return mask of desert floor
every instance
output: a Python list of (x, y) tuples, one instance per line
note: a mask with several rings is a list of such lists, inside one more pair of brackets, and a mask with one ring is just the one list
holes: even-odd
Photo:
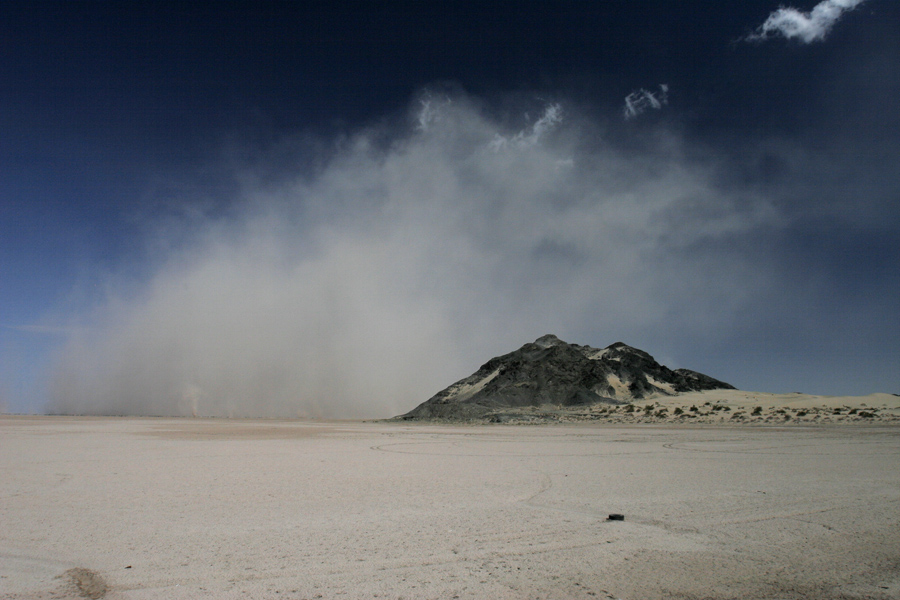
[[(529, 426), (462, 426), (392, 423), (0, 416), (0, 599), (105, 597), (110, 599), (265, 598), (426, 598), (815, 599), (900, 598), (900, 426), (880, 423), (749, 426), (745, 424), (572, 424)], [(609, 513), (624, 513), (625, 521), (607, 521)]]

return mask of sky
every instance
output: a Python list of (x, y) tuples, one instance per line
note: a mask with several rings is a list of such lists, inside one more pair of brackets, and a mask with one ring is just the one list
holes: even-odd
[(569, 342), (601, 347), (620, 341), (649, 352), (668, 367), (695, 369), (746, 390), (841, 395), (900, 391), (900, 3), (890, 0), (631, 2), (2, 2), (0, 21), (0, 412), (339, 418), (387, 417), (406, 412), (490, 359), (550, 332)]

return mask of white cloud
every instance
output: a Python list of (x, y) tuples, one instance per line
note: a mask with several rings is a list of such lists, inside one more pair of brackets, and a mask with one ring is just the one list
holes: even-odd
[(658, 92), (651, 92), (644, 89), (640, 89), (631, 93), (625, 98), (624, 115), (625, 119), (632, 119), (643, 113), (650, 108), (657, 110), (661, 109), (668, 101), (668, 86), (662, 83)]
[(796, 38), (805, 43), (823, 40), (828, 33), (844, 12), (851, 10), (865, 0), (824, 0), (815, 6), (808, 14), (791, 7), (782, 7), (770, 14), (766, 21), (757, 29), (756, 33), (747, 36), (746, 40), (757, 41), (764, 40), (776, 35), (780, 35), (788, 39)]

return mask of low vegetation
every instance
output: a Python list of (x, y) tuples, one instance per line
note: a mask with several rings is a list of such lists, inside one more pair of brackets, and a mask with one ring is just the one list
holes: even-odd
[(657, 401), (650, 400), (645, 404), (638, 402), (617, 405), (602, 403), (576, 407), (559, 405), (529, 406), (516, 409), (497, 410), (483, 417), (464, 419), (459, 421), (478, 423), (537, 424), (552, 422), (583, 422), (587, 421), (615, 423), (727, 423), (747, 425), (814, 424), (868, 422), (900, 423), (900, 414), (892, 410), (871, 408), (867, 410), (845, 408), (820, 407), (806, 408), (747, 406), (729, 406), (720, 402), (703, 404), (703, 410), (695, 405), (673, 405), (670, 400), (665, 407)]

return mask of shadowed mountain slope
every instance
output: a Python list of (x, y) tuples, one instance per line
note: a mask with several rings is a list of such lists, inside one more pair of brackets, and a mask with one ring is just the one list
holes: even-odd
[(400, 418), (405, 419), (477, 419), (490, 412), (501, 409), (548, 405), (574, 406), (599, 403), (620, 404), (647, 397), (723, 388), (734, 389), (731, 385), (694, 371), (683, 369), (672, 370), (658, 363), (648, 353), (619, 342), (602, 349), (566, 343), (553, 335), (545, 335), (513, 352), (491, 359), (473, 374), (448, 387)]

